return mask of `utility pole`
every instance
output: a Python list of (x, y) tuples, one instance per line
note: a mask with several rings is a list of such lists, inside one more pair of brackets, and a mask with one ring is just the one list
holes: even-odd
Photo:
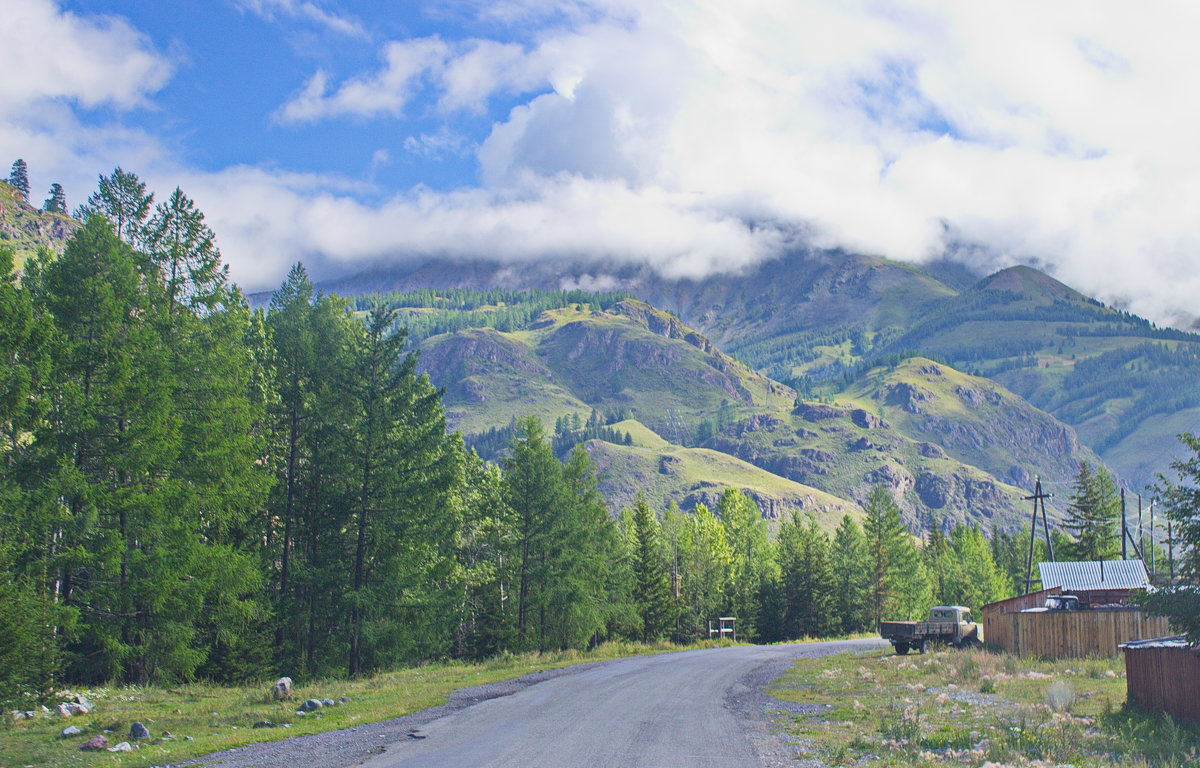
[(1127, 550), (1126, 541), (1128, 533), (1126, 523), (1126, 506), (1125, 489), (1121, 488), (1121, 547), (1122, 561), (1127, 560)]
[(1175, 582), (1174, 564), (1173, 555), (1172, 521), (1168, 514), (1168, 552), (1169, 574), (1169, 584), (1173, 586)]
[(1033, 500), (1033, 513), (1031, 521), (1031, 533), (1027, 561), (1027, 576), (1025, 580), (1025, 594), (1029, 594), (1032, 581), (1032, 573), (1039, 505), (1041, 509), (1043, 528), (1048, 551), (1049, 560), (1054, 562), (1053, 546), (1048, 529), (1048, 522), (1045, 507), (1045, 499), (1052, 498), (1054, 494), (1043, 494), (1039, 476), (1035, 478), (1035, 488), (1033, 496), (1023, 497), (1027, 501)]
[(1154, 509), (1157, 499), (1153, 499), (1150, 504), (1149, 511), (1150, 539), (1150, 556), (1151, 562), (1150, 564), (1152, 577), (1156, 577), (1156, 548), (1154, 538)]

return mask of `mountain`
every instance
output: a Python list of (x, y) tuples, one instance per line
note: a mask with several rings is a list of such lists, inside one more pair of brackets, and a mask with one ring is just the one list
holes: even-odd
[[(516, 328), (471, 327), (430, 336), (421, 343), (420, 369), (443, 389), (449, 425), (488, 456), (503, 448), (511, 420), (529, 413), (561, 427), (563, 420), (592, 423), (605, 413), (609, 438), (586, 443), (598, 466), (603, 490), (615, 506), (626, 504), (640, 488), (660, 505), (673, 501), (684, 507), (715, 501), (721, 489), (732, 484), (747, 490), (769, 516), (795, 509), (817, 512), (826, 523), (863, 504), (876, 484), (888, 487), (915, 528), (933, 519), (970, 522), (1011, 529), (1022, 519), (1021, 490), (997, 477), (1036, 463), (1042, 445), (1027, 450), (1018, 429), (996, 450), (970, 456), (990, 462), (985, 469), (970, 463), (967, 450), (942, 448), (935, 440), (976, 433), (991, 438), (960, 404), (963, 397), (995, 398), (1006, 422), (1026, 424), (1039, 438), (1051, 433), (1070, 444), (1072, 431), (998, 387), (925, 360), (888, 372), (882, 406), (873, 402), (874, 390), (858, 393), (866, 407), (797, 401), (795, 391), (758, 373), (720, 351), (711, 341), (673, 316), (636, 299), (620, 299), (604, 307), (582, 302), (551, 308)], [(920, 419), (883, 420), (876, 413), (894, 407), (902, 378), (918, 376), (925, 367), (938, 372), (940, 380), (912, 390), (926, 419), (937, 419), (938, 429), (924, 428)], [(1078, 459), (1077, 444), (1065, 448), (1064, 463)], [(496, 308), (476, 308), (480, 324)], [(589, 434), (575, 426), (577, 439), (586, 440)]]
[(11, 185), (0, 180), (0, 246), (13, 249), (17, 268), (21, 267), (25, 260), (44, 248), (57, 253), (61, 253), (67, 241), (79, 227), (79, 222), (66, 215), (42, 211), (26, 202)]
[(985, 470), (1008, 483), (1021, 488), (1032, 488), (1035, 477), (1060, 486), (1070, 486), (1081, 460), (1098, 463), (1098, 456), (1081, 444), (1074, 430), (990, 379), (970, 375), (925, 358), (908, 358), (894, 366), (882, 366), (868, 371), (838, 396), (838, 401), (850, 403), (878, 415), (907, 436), (937, 444), (955, 458)]
[(702, 420), (721, 408), (774, 410), (790, 408), (796, 393), (734, 360), (675, 318), (640, 301), (626, 298), (607, 310), (580, 304), (549, 310), (519, 331), (504, 332), (488, 327), (432, 336), (422, 343), (420, 365), (436, 384), (446, 387), (445, 402), (449, 426), (469, 434), (507, 425), (515, 415), (532, 414), (549, 423), (561, 416), (576, 414), (586, 418), (592, 410), (625, 412), (678, 444), (691, 442)]
[(1175, 434), (1200, 428), (1200, 336), (1171, 328), (1160, 328), (1141, 318), (1100, 304), (1042, 273), (1027, 267), (1013, 267), (989, 276), (963, 292), (936, 305), (883, 350), (919, 350), (996, 381), (1074, 428), (1083, 442), (1138, 490), (1181, 453)]
[(757, 504), (769, 520), (778, 520), (793, 511), (809, 513), (827, 530), (832, 531), (844, 516), (861, 517), (861, 510), (858, 505), (811, 487), (778, 476), (727, 454), (709, 449), (683, 447), (669, 443), (636, 421), (626, 420), (612, 425), (613, 429), (633, 435), (634, 446), (625, 446), (601, 440), (586, 441), (585, 448), (597, 466), (600, 488), (615, 510), (631, 506), (638, 492), (642, 492), (654, 508), (662, 509), (673, 501), (686, 511), (701, 503), (715, 509), (724, 488), (740, 488)]
[[(1142, 489), (1182, 451), (1175, 435), (1200, 429), (1200, 335), (1156, 325), (1091, 299), (1038, 270), (1017, 265), (973, 282), (969, 271), (942, 262), (927, 269), (862, 255), (811, 250), (794, 252), (738, 272), (698, 279), (667, 279), (644, 267), (576, 263), (536, 264), (431, 261), (373, 269), (323, 286), (329, 291), (352, 294), (376, 290), (465, 287), (562, 289), (583, 286), (625, 292), (673, 314), (725, 352), (763, 374), (798, 389), (803, 397), (855, 400), (864, 394), (850, 389), (865, 371), (890, 358), (928, 357), (995, 382), (1072, 428), (1081, 443), (1106, 462), (1133, 490)], [(999, 472), (1003, 476), (1024, 480), (1030, 475), (1061, 476), (1063, 469), (1017, 461), (1024, 473)]]

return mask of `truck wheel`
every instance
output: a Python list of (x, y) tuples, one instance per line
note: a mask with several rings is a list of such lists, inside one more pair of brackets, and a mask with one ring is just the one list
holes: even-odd
[(910, 646), (906, 643), (897, 643), (894, 647), (896, 654), (901, 655), (905, 655), (910, 651)]
[(922, 641), (917, 645), (917, 649), (920, 654), (926, 654), (926, 642)]

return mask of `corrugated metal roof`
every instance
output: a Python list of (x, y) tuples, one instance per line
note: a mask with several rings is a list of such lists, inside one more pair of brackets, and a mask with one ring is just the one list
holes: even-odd
[(1039, 562), (1042, 588), (1058, 586), (1067, 594), (1081, 591), (1135, 589), (1144, 588), (1149, 585), (1149, 578), (1144, 563), (1140, 560), (1118, 560), (1114, 561)]

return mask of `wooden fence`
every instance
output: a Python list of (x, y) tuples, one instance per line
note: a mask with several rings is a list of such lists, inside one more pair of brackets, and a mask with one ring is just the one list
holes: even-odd
[(1158, 637), (1168, 633), (1169, 627), (1166, 618), (1147, 615), (1137, 608), (1120, 608), (1077, 611), (1012, 612), (991, 617), (994, 629), (985, 628), (985, 641), (1019, 656), (1035, 656), (1052, 659), (1112, 656), (1119, 653), (1119, 644), (1140, 639)]
[(1010, 649), (1013, 643), (1012, 634), (1013, 622), (1003, 617), (1011, 613), (1019, 612), (1025, 609), (1044, 606), (1046, 597), (1062, 593), (1058, 586), (984, 605), (980, 611), (984, 640), (987, 645), (1003, 649)]
[(1177, 719), (1200, 723), (1200, 648), (1190, 647), (1180, 639), (1174, 641), (1131, 643), (1124, 648), (1129, 701), (1144, 709), (1161, 709)]

